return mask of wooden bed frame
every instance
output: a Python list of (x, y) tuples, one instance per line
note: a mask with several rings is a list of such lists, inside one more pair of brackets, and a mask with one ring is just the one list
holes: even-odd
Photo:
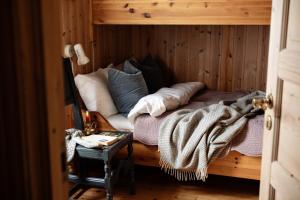
[[(246, 156), (236, 151), (232, 151), (226, 157), (217, 159), (209, 166), (208, 171), (209, 174), (221, 175), (226, 176), (242, 178), (257, 180), (261, 180), (260, 179), (261, 157), (254, 157)], [(143, 144), (137, 141), (134, 141), (133, 146), (133, 150), (134, 160), (135, 164), (154, 167), (159, 167), (159, 160), (160, 156), (158, 151), (157, 146), (151, 146)], [(116, 129), (112, 127), (108, 121), (98, 112), (90, 112), (91, 118), (97, 122), (97, 129), (103, 131), (115, 131)], [(120, 154), (126, 154), (126, 149), (123, 150), (125, 151), (121, 151)]]

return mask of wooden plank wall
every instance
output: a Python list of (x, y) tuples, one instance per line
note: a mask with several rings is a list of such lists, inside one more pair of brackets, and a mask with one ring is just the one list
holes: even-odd
[(270, 24), (271, 8), (271, 0), (191, 0), (155, 0), (151, 1), (147, 0), (92, 0), (93, 16), (93, 23), (97, 24), (172, 24), (197, 25), (201, 24), (214, 25), (260, 25)]
[(88, 73), (93, 71), (92, 65), (93, 59), (93, 30), (91, 16), (91, 7), (90, 0), (61, 0), (61, 12), (62, 22), (61, 26), (62, 46), (62, 52), (65, 45), (68, 44), (72, 44), (81, 43), (83, 46), (85, 52), (91, 61), (89, 64), (82, 66), (77, 66), (76, 61), (76, 56), (72, 57), (74, 68), (73, 66), (73, 70), (75, 74), (80, 73)]
[(95, 68), (105, 67), (112, 62), (116, 64), (131, 56), (141, 59), (149, 53), (157, 57), (160, 61), (168, 70), (176, 82), (193, 81), (203, 81), (209, 88), (221, 90), (225, 91), (265, 89), (268, 51), (269, 30), (269, 26), (258, 25), (252, 26), (244, 26), (204, 25), (193, 25), (185, 26), (173, 25), (139, 26), (129, 25), (125, 26), (119, 25), (100, 25), (95, 28)]
[[(101, 25), (93, 25), (90, 13), (91, 9), (90, 0), (62, 0), (62, 30), (61, 34), (63, 43), (62, 44), (62, 49), (65, 44), (74, 44), (78, 42), (82, 44), (87, 55), (91, 59), (91, 63), (84, 66), (77, 66), (75, 57), (73, 58), (74, 70), (74, 74), (91, 72), (100, 67), (105, 67), (112, 62), (116, 64), (131, 56), (141, 59), (146, 55), (150, 53), (158, 57), (166, 68), (169, 69), (169, 75), (176, 81), (193, 81), (198, 80), (206, 83), (211, 88), (228, 91), (238, 90), (259, 89), (265, 90), (268, 43), (269, 26), (253, 26), (191, 25), (187, 26), (171, 25)], [(72, 123), (71, 108), (67, 106), (66, 111), (66, 127), (71, 127)]]
[[(90, 58), (91, 62), (89, 64), (82, 66), (77, 66), (76, 56), (72, 57), (73, 69), (74, 74), (89, 73), (93, 71), (93, 30), (90, 11), (91, 11), (91, 7), (90, 0), (61, 0), (61, 13), (62, 21), (61, 25), (62, 49), (62, 56), (63, 54), (63, 49), (66, 44), (73, 44), (80, 43), (82, 44), (86, 54)], [(65, 127), (68, 128), (74, 127), (73, 126), (72, 106), (66, 106), (65, 109)]]
[[(104, 68), (111, 63), (118, 64), (124, 61), (124, 60), (132, 55), (132, 26), (105, 25), (101, 25), (99, 26), (95, 26), (94, 32), (95, 43), (94, 56), (95, 70), (101, 67)], [(143, 42), (138, 44), (143, 45)]]

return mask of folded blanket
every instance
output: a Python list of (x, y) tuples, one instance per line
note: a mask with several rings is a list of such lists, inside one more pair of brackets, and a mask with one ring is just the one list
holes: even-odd
[(155, 93), (146, 96), (140, 99), (128, 115), (128, 118), (131, 123), (134, 124), (136, 118), (140, 115), (145, 113), (149, 113), (153, 117), (159, 116), (168, 110), (173, 110), (180, 106), (187, 104), (192, 96), (198, 91), (203, 88), (204, 88), (204, 84), (200, 82), (190, 82), (186, 83), (181, 83), (173, 85), (171, 88), (162, 88)]
[(228, 145), (232, 140), (242, 129), (246, 123), (248, 117), (256, 114), (257, 110), (253, 110), (251, 103), (253, 98), (261, 98), (265, 96), (265, 93), (258, 91), (240, 98), (235, 102), (221, 102), (218, 104), (213, 104), (209, 106), (195, 110), (189, 109), (180, 110), (170, 115), (160, 126), (158, 145), (160, 153), (160, 166), (168, 173), (180, 180), (201, 180), (205, 181), (207, 177), (207, 169), (210, 163), (217, 158), (227, 154), (230, 146)]
[(99, 143), (95, 141), (95, 142), (82, 139), (81, 139), (84, 135), (82, 131), (77, 129), (71, 128), (72, 129), (68, 129), (64, 132), (66, 132), (65, 141), (67, 152), (67, 162), (71, 162), (73, 159), (74, 158), (76, 145), (79, 144), (87, 148), (94, 148), (99, 147)]

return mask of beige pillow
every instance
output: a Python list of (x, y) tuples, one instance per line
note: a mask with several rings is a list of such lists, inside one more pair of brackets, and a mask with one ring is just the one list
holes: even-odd
[(100, 68), (95, 72), (87, 74), (80, 74), (75, 77), (75, 83), (79, 91), (81, 97), (86, 106), (89, 111), (96, 111), (98, 112), (106, 118), (110, 116), (118, 113), (118, 112), (108, 89), (107, 84), (107, 68), (104, 69)]

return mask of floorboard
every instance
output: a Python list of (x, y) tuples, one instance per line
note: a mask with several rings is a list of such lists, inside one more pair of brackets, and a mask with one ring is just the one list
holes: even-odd
[[(258, 181), (210, 175), (205, 183), (199, 181), (185, 182), (180, 182), (173, 178), (165, 174), (156, 168), (136, 167), (136, 195), (129, 195), (128, 190), (124, 181), (117, 185), (114, 192), (114, 200), (215, 200), (219, 199), (226, 200), (258, 200), (259, 183)], [(105, 200), (105, 190), (97, 188), (90, 188), (83, 193), (80, 197), (73, 196), (73, 199), (84, 200)]]

